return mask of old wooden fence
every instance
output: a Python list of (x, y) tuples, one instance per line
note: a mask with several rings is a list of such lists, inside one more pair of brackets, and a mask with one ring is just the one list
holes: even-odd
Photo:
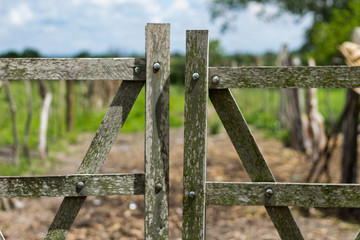
[[(205, 239), (206, 205), (249, 206), (264, 206), (281, 238), (287, 240), (304, 239), (288, 207), (289, 206), (316, 207), (360, 207), (360, 185), (354, 184), (320, 184), (276, 183), (275, 179), (258, 147), (252, 134), (238, 106), (228, 88), (351, 88), (360, 87), (360, 67), (214, 67), (208, 67), (208, 31), (188, 31), (186, 41), (185, 105), (184, 156), (183, 228), (183, 239)], [(207, 108), (208, 96), (214, 106), (252, 182), (207, 182), (206, 177)], [(359, 233), (356, 239), (360, 239)]]
[[(170, 24), (148, 24), (146, 28), (146, 59), (128, 58), (104, 59), (0, 59), (0, 78), (6, 81), (11, 80), (61, 80), (123, 80), (76, 174), (63, 176), (25, 177), (0, 177), (0, 198), (25, 197), (54, 197), (61, 196), (65, 197), (49, 229), (45, 239), (64, 239), (87, 196), (124, 195), (145, 195), (145, 239), (167, 239), (168, 233), (168, 200), (169, 184), (168, 180), (169, 168), (169, 103), (170, 59)], [(146, 96), (145, 117), (146, 121), (145, 138), (145, 174), (115, 174), (107, 175), (97, 174), (100, 170), (140, 91), (146, 84)]]
[[(169, 24), (148, 24), (146, 30), (146, 59), (127, 58), (107, 59), (0, 59), (0, 78), (6, 81), (11, 80), (123, 80), (76, 174), (63, 176), (25, 177), (0, 177), (0, 198), (23, 197), (50, 197), (65, 196), (64, 200), (50, 227), (45, 239), (64, 239), (87, 196), (124, 195), (145, 194), (145, 239), (168, 239), (169, 147), (169, 118), (170, 30)], [(184, 181), (183, 232), (183, 239), (205, 239), (205, 219), (206, 205), (248, 205), (264, 206), (282, 239), (304, 239), (290, 211), (288, 206), (319, 207), (360, 207), (360, 184), (315, 184), (277, 183), (258, 147), (229, 89), (230, 88), (297, 88), (322, 87), (351, 88), (360, 86), (360, 67), (268, 67), (208, 68), (208, 31), (188, 31), (186, 40), (185, 109)], [(145, 174), (97, 174), (102, 166), (144, 83), (146, 86)], [(207, 105), (209, 96), (225, 127), (253, 183), (207, 182), (206, 175)], [(360, 239), (359, 233), (356, 239)]]

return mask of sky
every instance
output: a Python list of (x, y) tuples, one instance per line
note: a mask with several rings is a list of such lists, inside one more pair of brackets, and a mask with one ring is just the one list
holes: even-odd
[[(242, 52), (259, 54), (268, 51), (279, 51), (285, 42), (292, 51), (303, 45), (305, 30), (313, 23), (310, 15), (299, 21), (294, 16), (286, 14), (275, 20), (268, 22), (258, 18), (257, 15), (261, 8), (258, 4), (250, 4), (247, 9), (238, 13), (232, 22), (230, 30), (225, 33), (221, 33), (221, 21), (212, 21), (209, 10), (210, 0), (68, 0), (64, 1), (54, 0), (0, 0), (0, 52), (5, 52), (9, 50), (21, 51), (27, 48), (33, 48), (39, 51), (44, 56), (72, 56), (82, 51), (88, 51), (93, 54), (116, 52), (123, 54), (138, 54), (143, 55), (145, 50), (145, 27), (147, 23), (171, 23), (171, 52), (185, 53), (185, 36), (186, 30), (209, 29), (211, 39), (219, 39), (226, 53)], [(269, 12), (277, 10), (271, 6), (267, 9)]]

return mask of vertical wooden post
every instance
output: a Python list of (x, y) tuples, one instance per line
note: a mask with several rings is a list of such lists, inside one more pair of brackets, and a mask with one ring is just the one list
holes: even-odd
[(185, 102), (184, 145), (184, 181), (183, 204), (183, 239), (205, 239), (206, 208), (205, 203), (206, 171), (207, 120), (208, 81), (208, 31), (187, 31), (186, 44), (186, 58), (185, 81)]
[(168, 239), (168, 217), (169, 169), (169, 95), (170, 73), (170, 24), (148, 24), (146, 28), (146, 118), (145, 141), (145, 239)]

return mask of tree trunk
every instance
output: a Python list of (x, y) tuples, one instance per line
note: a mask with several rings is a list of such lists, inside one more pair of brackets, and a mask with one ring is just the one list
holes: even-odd
[[(305, 150), (304, 146), (304, 142), (302, 126), (301, 113), (299, 95), (299, 89), (281, 89), (280, 92), (279, 119), (280, 117), (280, 127), (288, 126), (290, 134), (290, 146), (297, 150), (303, 151)], [(288, 46), (284, 45), (280, 54), (278, 58), (278, 65), (283, 66), (291, 66), (291, 60), (286, 47)]]
[(50, 109), (52, 98), (52, 94), (47, 92), (43, 101), (41, 113), (40, 123), (39, 142), (39, 146), (40, 158), (44, 161), (47, 157), (47, 132), (49, 116)]
[(304, 145), (303, 132), (301, 116), (300, 105), (299, 97), (299, 93), (298, 89), (286, 89), (287, 101), (287, 112), (289, 125), (290, 137), (290, 146), (295, 149), (300, 151), (304, 151), (305, 150)]
[(40, 90), (40, 94), (43, 99), (41, 112), (40, 121), (39, 142), (39, 147), (38, 145), (40, 157), (43, 160), (45, 160), (47, 156), (47, 132), (49, 116), (50, 109), (52, 98), (52, 94), (48, 92), (44, 81), (40, 79), (39, 84)]
[(26, 93), (27, 97), (27, 106), (28, 110), (25, 128), (24, 138), (23, 142), (23, 146), (24, 154), (26, 159), (30, 159), (29, 140), (29, 136), (31, 123), (32, 119), (33, 111), (32, 101), (31, 88), (31, 84), (29, 80), (25, 80)]
[(13, 152), (12, 161), (13, 165), (18, 165), (19, 157), (19, 137), (16, 124), (16, 114), (17, 110), (14, 98), (13, 97), (9, 84), (8, 80), (5, 80), (3, 83), (5, 87), (10, 107), (11, 118), (12, 124), (12, 129), (14, 141), (13, 146)]
[(68, 81), (66, 81), (66, 131), (69, 132), (72, 130), (74, 122), (73, 103), (74, 102), (73, 97), (73, 91), (74, 81), (72, 80)]
[(356, 174), (357, 166), (357, 137), (358, 131), (357, 131), (360, 106), (359, 99), (359, 95), (352, 90), (347, 88), (346, 102), (350, 102), (350, 107), (346, 118), (344, 122), (343, 133), (344, 137), (343, 138), (342, 167), (342, 171), (341, 182), (344, 183), (357, 183), (357, 172)]
[[(305, 101), (306, 105), (305, 110), (306, 108), (307, 124), (304, 120), (304, 144), (307, 153), (311, 154), (311, 161), (314, 162), (318, 160), (320, 156), (320, 152), (324, 149), (326, 142), (326, 137), (324, 125), (324, 119), (320, 112), (319, 113), (318, 105), (317, 88), (310, 88), (305, 90), (306, 94)], [(309, 66), (316, 66), (315, 60), (311, 58), (308, 59)]]
[(60, 80), (59, 83), (59, 91), (58, 104), (58, 108), (57, 113), (58, 119), (57, 124), (58, 122), (58, 137), (62, 137), (63, 133), (63, 119), (64, 107), (65, 89), (65, 80)]

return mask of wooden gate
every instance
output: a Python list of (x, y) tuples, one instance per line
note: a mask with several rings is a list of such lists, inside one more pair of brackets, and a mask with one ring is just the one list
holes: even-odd
[[(228, 88), (354, 88), (360, 86), (360, 67), (236, 67), (232, 68), (224, 67), (208, 68), (208, 31), (187, 31), (186, 44), (185, 102), (184, 159), (183, 239), (205, 239), (206, 205), (249, 206), (264, 206), (281, 238), (287, 240), (304, 239), (288, 207), (289, 206), (316, 207), (360, 207), (360, 185), (354, 184), (319, 184), (277, 183), (257, 145), (255, 140), (238, 106)], [(207, 108), (208, 96), (215, 108), (252, 182), (248, 183), (232, 182), (207, 182), (206, 176)], [(360, 239), (359, 233), (356, 239)]]
[[(76, 174), (63, 176), (25, 177), (0, 177), (0, 198), (27, 197), (65, 197), (50, 227), (45, 239), (64, 239), (87, 196), (126, 195), (145, 195), (145, 239), (167, 239), (168, 233), (169, 153), (169, 98), (170, 54), (170, 24), (148, 24), (146, 28), (146, 58), (82, 59), (0, 59), (0, 78), (6, 81), (15, 80), (123, 80)], [(146, 121), (145, 134), (145, 174), (97, 174), (100, 170), (140, 91), (146, 84), (146, 96), (145, 117)]]

